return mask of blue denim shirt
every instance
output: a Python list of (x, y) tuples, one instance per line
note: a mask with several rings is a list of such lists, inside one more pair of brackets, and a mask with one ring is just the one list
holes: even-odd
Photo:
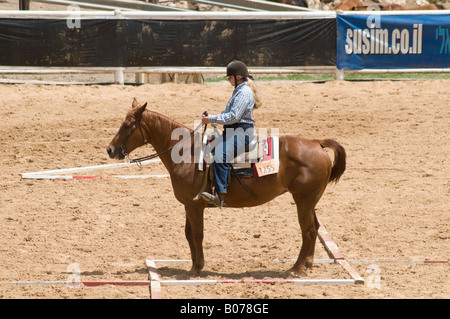
[(247, 82), (244, 82), (235, 88), (233, 92), (232, 96), (228, 102), (225, 110), (221, 114), (209, 116), (209, 122), (219, 124), (228, 125), (237, 123), (241, 123), (254, 124), (255, 122), (252, 116), (253, 108), (255, 104), (253, 93)]

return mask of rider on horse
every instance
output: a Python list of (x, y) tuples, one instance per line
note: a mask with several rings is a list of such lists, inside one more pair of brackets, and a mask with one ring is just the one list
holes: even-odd
[(215, 148), (213, 166), (213, 173), (216, 185), (214, 194), (203, 192), (202, 198), (213, 205), (221, 207), (225, 205), (224, 200), (224, 196), (227, 192), (227, 184), (229, 169), (229, 163), (233, 162), (234, 158), (242, 153), (254, 134), (254, 129), (253, 108), (257, 107), (261, 104), (247, 67), (243, 62), (235, 60), (227, 65), (227, 77), (231, 85), (235, 87), (232, 96), (228, 102), (226, 108), (221, 114), (213, 115), (203, 115), (202, 120), (202, 124), (211, 123), (215, 123), (224, 125), (224, 131), (220, 141)]

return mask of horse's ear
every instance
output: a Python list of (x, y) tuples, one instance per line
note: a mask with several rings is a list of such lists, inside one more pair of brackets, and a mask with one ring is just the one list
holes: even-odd
[(141, 116), (143, 112), (146, 109), (147, 105), (147, 101), (146, 103), (139, 107), (136, 111), (135, 116), (137, 117), (141, 117)]
[(137, 98), (134, 98), (132, 104), (132, 108), (136, 108), (139, 107), (139, 104), (137, 100), (135, 99)]

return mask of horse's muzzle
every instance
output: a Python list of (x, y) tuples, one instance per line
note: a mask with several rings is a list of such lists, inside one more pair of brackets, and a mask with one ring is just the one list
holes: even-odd
[(116, 148), (113, 146), (108, 146), (106, 150), (108, 154), (111, 159), (116, 159), (121, 160), (125, 158), (125, 156), (122, 151), (121, 149)]

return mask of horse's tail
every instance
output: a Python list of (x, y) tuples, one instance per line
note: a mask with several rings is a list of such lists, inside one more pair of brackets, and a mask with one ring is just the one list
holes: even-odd
[(337, 183), (344, 172), (346, 168), (346, 152), (343, 146), (336, 141), (331, 139), (318, 140), (320, 145), (324, 148), (331, 148), (334, 153), (334, 160), (331, 173), (329, 182), (333, 182)]

